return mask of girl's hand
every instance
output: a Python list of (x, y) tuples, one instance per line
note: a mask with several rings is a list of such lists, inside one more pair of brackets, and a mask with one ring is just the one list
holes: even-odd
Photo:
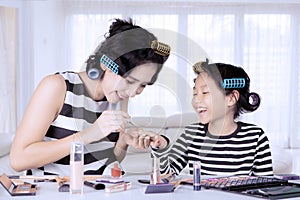
[(161, 136), (157, 133), (150, 131), (145, 130), (138, 128), (134, 128), (136, 129), (131, 129), (127, 130), (124, 136), (124, 138), (127, 144), (132, 146), (137, 149), (145, 149), (149, 147), (150, 146), (153, 148), (164, 148), (167, 146), (167, 142), (164, 137)]

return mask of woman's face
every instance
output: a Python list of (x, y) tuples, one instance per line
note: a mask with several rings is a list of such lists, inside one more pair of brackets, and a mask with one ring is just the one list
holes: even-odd
[(215, 82), (207, 73), (203, 72), (198, 75), (195, 81), (195, 86), (194, 84), (193, 92), (192, 105), (195, 110), (197, 113), (201, 123), (205, 124), (218, 120), (224, 120), (224, 117), (226, 113), (226, 104), (224, 92), (217, 86)]
[(105, 75), (102, 82), (102, 86), (104, 94), (109, 102), (116, 103), (121, 101), (130, 97), (134, 97), (136, 95), (141, 94), (146, 85), (150, 83), (152, 78), (157, 71), (158, 67), (156, 63), (146, 63), (133, 68), (128, 74), (125, 79), (119, 75), (114, 74), (111, 70), (106, 70)]

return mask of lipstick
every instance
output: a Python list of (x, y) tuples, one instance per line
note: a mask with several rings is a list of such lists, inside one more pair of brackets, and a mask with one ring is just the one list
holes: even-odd
[(197, 191), (201, 190), (201, 184), (200, 186), (201, 176), (201, 161), (194, 161), (193, 164), (193, 188), (196, 192)]

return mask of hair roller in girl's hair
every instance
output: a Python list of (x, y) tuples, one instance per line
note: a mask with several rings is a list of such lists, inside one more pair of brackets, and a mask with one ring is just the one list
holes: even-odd
[(232, 78), (228, 79), (224, 79), (223, 83), (223, 87), (224, 89), (233, 88), (244, 88), (246, 83), (245, 79), (243, 78)]

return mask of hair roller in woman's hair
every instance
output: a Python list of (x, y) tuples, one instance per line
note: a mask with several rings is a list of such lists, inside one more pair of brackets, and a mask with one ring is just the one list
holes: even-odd
[(101, 63), (103, 64), (109, 69), (116, 74), (118, 74), (119, 68), (118, 64), (115, 63), (115, 62), (105, 55), (102, 55), (102, 56), (100, 60)]
[(91, 55), (87, 61), (87, 63), (86, 72), (89, 78), (93, 80), (95, 80), (99, 78), (103, 72), (103, 70), (101, 70), (98, 58), (94, 55)]
[(171, 49), (169, 45), (162, 43), (156, 40), (154, 40), (153, 42), (152, 40), (151, 47), (151, 48), (155, 50), (155, 54), (156, 53), (163, 56), (167, 56), (171, 53), (170, 52)]

